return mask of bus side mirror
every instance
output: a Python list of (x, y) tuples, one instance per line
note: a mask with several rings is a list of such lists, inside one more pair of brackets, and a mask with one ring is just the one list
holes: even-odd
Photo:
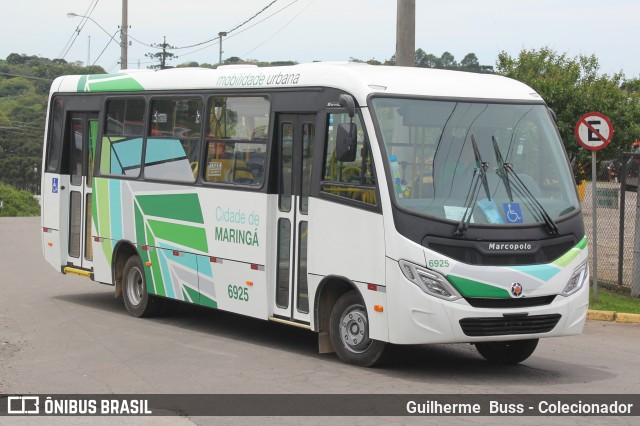
[(343, 162), (355, 162), (357, 146), (357, 127), (355, 123), (342, 123), (338, 125), (336, 140), (337, 160)]

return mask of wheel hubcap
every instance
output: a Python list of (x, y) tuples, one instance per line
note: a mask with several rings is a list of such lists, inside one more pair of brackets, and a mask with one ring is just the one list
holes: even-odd
[(132, 268), (129, 272), (126, 278), (127, 295), (130, 302), (134, 305), (140, 304), (142, 298), (143, 290), (143, 280), (141, 271), (137, 268)]
[(359, 304), (348, 308), (342, 316), (340, 323), (341, 339), (345, 347), (355, 353), (362, 353), (368, 348), (371, 343), (368, 334), (368, 323), (365, 308)]

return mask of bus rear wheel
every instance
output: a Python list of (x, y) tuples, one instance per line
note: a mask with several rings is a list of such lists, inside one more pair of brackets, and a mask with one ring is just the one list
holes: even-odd
[(332, 309), (330, 320), (330, 336), (333, 347), (340, 360), (350, 364), (367, 367), (375, 365), (380, 360), (386, 344), (380, 341), (370, 339), (367, 311), (363, 301), (359, 294), (354, 291), (349, 291), (340, 297)]
[(509, 341), (499, 342), (490, 342), (476, 343), (475, 346), (479, 353), (488, 361), (497, 364), (507, 365), (510, 364), (515, 364), (524, 361), (533, 353), (536, 348), (538, 343), (538, 339), (530, 339), (528, 340)]
[(144, 269), (141, 261), (138, 256), (131, 256), (127, 261), (124, 267), (123, 274), (123, 297), (126, 309), (133, 317), (146, 317), (155, 315), (161, 307), (161, 301), (153, 296), (149, 295), (147, 289)]

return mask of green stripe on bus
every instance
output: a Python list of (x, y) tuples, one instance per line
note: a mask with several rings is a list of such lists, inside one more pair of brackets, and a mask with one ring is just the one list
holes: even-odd
[(199, 303), (200, 299), (200, 293), (199, 293), (195, 290), (187, 286), (183, 285), (182, 287), (183, 291), (183, 293), (185, 292), (188, 294), (189, 298), (184, 300), (189, 300), (189, 299), (194, 303)]
[(446, 275), (448, 280), (463, 296), (468, 297), (502, 298), (509, 298), (511, 297), (507, 290), (487, 284), (461, 277), (450, 275)]
[(155, 238), (164, 240), (203, 252), (207, 253), (207, 242), (205, 230), (202, 228), (153, 220), (148, 220), (148, 223), (155, 236)]
[(111, 238), (110, 221), (110, 214), (109, 216), (110, 209), (109, 198), (108, 179), (96, 179), (94, 191), (97, 193), (95, 197), (97, 204), (96, 208), (97, 210), (97, 218), (96, 227), (98, 236), (105, 238)]
[(148, 195), (139, 195), (136, 198), (143, 212), (147, 216), (152, 216), (202, 224), (204, 223), (203, 217), (197, 193), (188, 193), (186, 194)]
[(554, 261), (552, 264), (562, 267), (566, 267), (586, 248), (587, 244), (587, 238), (586, 236), (581, 239), (579, 243), (562, 256)]
[(576, 247), (580, 249), (582, 249), (586, 248), (587, 244), (587, 238), (585, 235), (581, 241), (580, 241)]
[(211, 299), (204, 295), (205, 294), (200, 293), (199, 295), (199, 299), (198, 303), (201, 305), (212, 308), (217, 308), (217, 302)]
[[(153, 293), (162, 296), (166, 296), (165, 283), (162, 274), (162, 269), (160, 266), (160, 257), (157, 250), (155, 249), (149, 251), (149, 256), (151, 263), (151, 268), (153, 275), (153, 281), (151, 285), (148, 282), (147, 289), (151, 292), (153, 288)], [(150, 246), (155, 246), (155, 239), (150, 226), (146, 226), (146, 236), (147, 238), (146, 243)], [(166, 278), (170, 280), (170, 276)]]
[(145, 245), (145, 224), (143, 216), (138, 206), (139, 205), (134, 205), (135, 224), (136, 240), (137, 244), (141, 245)]
[(78, 92), (99, 92), (104, 91), (108, 92), (119, 91), (140, 91), (145, 89), (133, 78), (125, 74), (101, 74), (97, 75), (93, 75), (81, 76), (78, 82), (77, 88)]

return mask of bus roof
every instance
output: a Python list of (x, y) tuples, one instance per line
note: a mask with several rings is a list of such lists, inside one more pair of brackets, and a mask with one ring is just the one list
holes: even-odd
[(248, 65), (222, 66), (217, 69), (195, 68), (177, 68), (161, 70), (127, 70), (112, 74), (63, 76), (56, 79), (51, 88), (51, 93), (68, 92), (123, 92), (204, 89), (245, 89), (249, 90), (285, 88), (328, 87), (340, 89), (352, 94), (360, 105), (365, 105), (367, 96), (372, 93), (456, 98), (540, 101), (541, 97), (531, 88), (515, 80), (496, 75), (411, 67), (382, 66), (345, 62), (319, 62), (279, 67), (260, 67)]

